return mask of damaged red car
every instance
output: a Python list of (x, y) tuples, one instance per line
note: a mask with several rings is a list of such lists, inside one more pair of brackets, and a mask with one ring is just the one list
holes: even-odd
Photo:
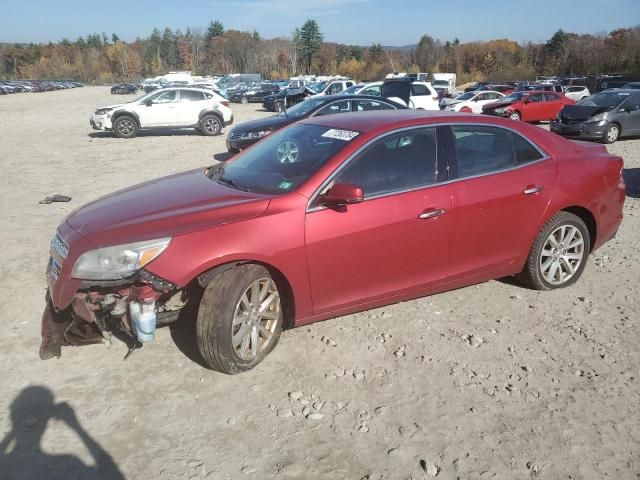
[(111, 334), (135, 348), (153, 340), (156, 326), (181, 320), (186, 309), (195, 312), (197, 345), (207, 365), (231, 375), (254, 367), (276, 346), (282, 329), (515, 274), (528, 286), (542, 290), (566, 287), (577, 281), (585, 268), (589, 254), (614, 236), (621, 222), (625, 191), (621, 157), (608, 154), (604, 146), (570, 141), (531, 125), (488, 116), (412, 111), (379, 111), (314, 117), (275, 132), (226, 163), (161, 178), (108, 195), (76, 210), (60, 225), (53, 240), (47, 273), (48, 293), (42, 326), (41, 359), (60, 356), (62, 346), (100, 342)]

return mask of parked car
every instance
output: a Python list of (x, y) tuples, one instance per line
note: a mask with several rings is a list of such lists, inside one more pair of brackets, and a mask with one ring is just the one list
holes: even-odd
[(575, 85), (577, 86), (567, 86), (563, 87), (564, 95), (574, 101), (577, 102), (589, 96), (590, 96), (590, 90), (585, 86), (581, 86)]
[(262, 102), (265, 96), (276, 94), (281, 89), (277, 85), (269, 83), (264, 83), (245, 90), (241, 90), (233, 93), (229, 98), (232, 102), (245, 104), (255, 102)]
[(450, 103), (445, 108), (445, 110), (466, 113), (482, 113), (482, 107), (487, 104), (494, 102), (504, 97), (502, 93), (495, 91), (489, 91), (475, 90), (458, 96)]
[(525, 85), (520, 87), (519, 90), (524, 91), (543, 91), (550, 92), (563, 93), (562, 85), (558, 84), (542, 83), (531, 84)]
[(607, 153), (605, 147), (578, 144), (534, 126), (498, 118), (402, 110), (343, 114), (309, 118), (274, 133), (225, 163), (154, 180), (108, 195), (74, 211), (60, 224), (53, 239), (47, 274), (48, 293), (42, 321), (41, 359), (60, 356), (62, 345), (80, 345), (102, 341), (103, 332), (114, 331), (133, 348), (154, 339), (156, 325), (178, 319), (180, 307), (196, 316), (195, 335), (200, 354), (208, 366), (231, 375), (254, 368), (277, 345), (282, 329), (516, 274), (526, 285), (539, 290), (559, 289), (577, 283), (587, 264), (588, 255), (613, 237), (621, 223), (625, 192), (622, 158)]
[(528, 95), (524, 95), (514, 102), (505, 107), (501, 114), (499, 109), (493, 109), (490, 104), (486, 106), (486, 112), (483, 108), (483, 113), (494, 115), (507, 117), (513, 120), (521, 120), (526, 122), (541, 121), (549, 121), (555, 119), (562, 108), (566, 105), (575, 103), (574, 101), (567, 98), (563, 95), (554, 92), (540, 91), (530, 91)]
[(90, 125), (97, 130), (112, 131), (114, 136), (121, 138), (130, 138), (135, 137), (139, 130), (157, 128), (196, 128), (204, 135), (218, 135), (224, 127), (233, 123), (233, 115), (227, 100), (221, 101), (217, 98), (214, 93), (205, 89), (187, 88), (171, 88), (154, 91), (128, 103), (103, 107), (99, 107), (90, 118)]
[(113, 86), (111, 89), (111, 94), (126, 94), (137, 93), (138, 89), (137, 85), (129, 83), (121, 83), (123, 84), (118, 84)]
[[(355, 84), (339, 93), (341, 95), (348, 95), (359, 94), (361, 90), (365, 88), (367, 84), (361, 83), (359, 84)], [(376, 95), (374, 96), (378, 96), (380, 95)]]
[(494, 91), (499, 92), (505, 95), (508, 95), (514, 91), (514, 87), (512, 85), (504, 84), (491, 84), (480, 87), (474, 91)]
[(355, 82), (351, 80), (336, 80), (328, 83), (315, 95), (335, 95), (353, 86)]
[(578, 104), (565, 106), (560, 112), (557, 119), (550, 124), (550, 130), (555, 133), (572, 138), (577, 138), (598, 140), (604, 143), (613, 143), (621, 137), (640, 135), (640, 91), (633, 89), (617, 89), (615, 90), (607, 90), (581, 100)]
[(504, 117), (508, 116), (506, 111), (507, 107), (515, 103), (523, 102), (531, 93), (527, 91), (515, 91), (508, 95), (503, 97), (496, 101), (486, 104), (482, 106), (482, 113), (490, 115)]
[(311, 97), (305, 101), (301, 102), (274, 116), (245, 122), (234, 127), (228, 133), (226, 143), (229, 152), (234, 153), (244, 149), (277, 130), (308, 117), (314, 117), (331, 114), (377, 110), (388, 110), (405, 109), (405, 106), (387, 99), (375, 97), (358, 95), (350, 95), (346, 97), (342, 95), (334, 95), (332, 96), (321, 96)]
[(316, 95), (316, 92), (307, 87), (300, 81), (301, 85), (296, 87), (289, 87), (284, 89), (273, 95), (263, 96), (262, 105), (264, 109), (271, 111), (281, 112), (310, 96)]
[(465, 93), (476, 90), (487, 85), (489, 85), (493, 82), (479, 81), (481, 82), (476, 82), (465, 89), (464, 92)]
[(359, 93), (366, 94), (378, 86), (380, 89), (380, 96), (403, 102), (410, 108), (421, 110), (439, 110), (439, 98), (437, 92), (429, 82), (416, 81), (410, 77), (401, 77), (384, 80), (384, 82), (374, 82), (370, 84)]

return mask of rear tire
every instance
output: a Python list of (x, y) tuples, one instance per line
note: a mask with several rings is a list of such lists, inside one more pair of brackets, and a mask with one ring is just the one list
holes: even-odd
[(586, 265), (591, 248), (591, 240), (588, 228), (581, 218), (569, 212), (561, 211), (551, 217), (542, 228), (535, 240), (528, 257), (523, 271), (520, 275), (521, 280), (530, 288), (538, 290), (549, 290), (567, 287), (575, 283), (580, 277)]
[(203, 135), (208, 136), (214, 136), (220, 134), (222, 127), (222, 121), (215, 115), (205, 115), (200, 121), (199, 128)]
[(136, 120), (132, 116), (124, 115), (117, 118), (113, 123), (113, 132), (116, 137), (121, 138), (132, 138), (137, 135), (138, 127)]
[(244, 97), (241, 97), (240, 102), (242, 104), (247, 104), (248, 102), (248, 98), (246, 96), (242, 96)]
[(265, 358), (278, 343), (283, 323), (283, 311), (280, 300), (280, 293), (274, 280), (267, 269), (259, 265), (247, 264), (226, 271), (215, 277), (205, 289), (198, 312), (196, 333), (198, 348), (206, 364), (215, 370), (228, 374), (236, 374), (253, 368)]

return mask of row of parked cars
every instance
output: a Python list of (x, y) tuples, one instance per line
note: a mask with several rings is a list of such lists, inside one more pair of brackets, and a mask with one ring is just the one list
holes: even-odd
[(85, 86), (79, 82), (65, 81), (35, 80), (4, 81), (0, 81), (0, 95), (29, 92), (42, 92), (81, 87)]

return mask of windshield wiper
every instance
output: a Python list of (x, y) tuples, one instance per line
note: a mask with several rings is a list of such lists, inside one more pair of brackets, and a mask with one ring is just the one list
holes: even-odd
[(249, 192), (249, 191), (246, 187), (242, 187), (233, 180), (222, 176), (220, 176), (216, 178), (217, 181), (222, 182), (238, 190)]

